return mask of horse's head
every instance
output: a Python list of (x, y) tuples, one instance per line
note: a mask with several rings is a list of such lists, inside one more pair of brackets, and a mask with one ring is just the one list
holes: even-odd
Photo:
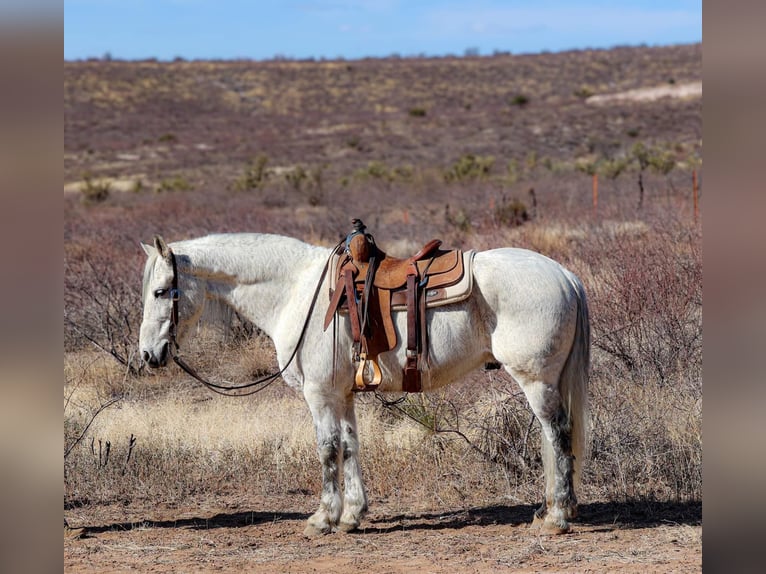
[(164, 366), (172, 350), (171, 346), (176, 344), (178, 324), (180, 292), (178, 285), (179, 280), (176, 259), (172, 251), (161, 237), (155, 236), (153, 246), (141, 244), (148, 256), (144, 271), (142, 294), (143, 304), (143, 318), (140, 330), (139, 347), (142, 359), (152, 367)]

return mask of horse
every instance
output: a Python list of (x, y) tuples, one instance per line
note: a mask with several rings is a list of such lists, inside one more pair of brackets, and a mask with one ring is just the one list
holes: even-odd
[[(369, 506), (361, 471), (353, 386), (355, 369), (351, 349), (352, 342), (348, 316), (336, 315), (334, 328), (325, 330), (322, 323), (329, 304), (329, 280), (326, 271), (331, 248), (312, 245), (293, 238), (270, 234), (238, 233), (212, 235), (170, 243), (155, 235), (153, 245), (142, 244), (147, 256), (143, 277), (143, 316), (139, 338), (139, 354), (152, 369), (164, 366), (191, 333), (208, 305), (222, 305), (247, 318), (273, 341), (282, 378), (290, 386), (302, 392), (314, 421), (322, 481), (319, 509), (306, 521), (305, 536), (357, 530)], [(429, 329), (429, 367), (422, 384), (424, 392), (447, 385), (490, 363), (499, 363), (520, 387), (542, 428), (542, 454), (546, 491), (542, 503), (531, 520), (545, 534), (567, 533), (577, 513), (576, 489), (580, 482), (587, 443), (590, 328), (588, 305), (584, 287), (577, 276), (543, 254), (520, 248), (499, 248), (475, 253), (473, 265), (473, 291), (465, 301), (426, 310)], [(405, 354), (406, 312), (396, 312), (397, 347), (379, 356), (383, 379), (380, 392), (401, 392)], [(344, 479), (344, 490), (340, 492), (340, 472)]]

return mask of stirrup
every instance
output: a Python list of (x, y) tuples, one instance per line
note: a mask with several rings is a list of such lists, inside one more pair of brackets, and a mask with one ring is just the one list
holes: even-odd
[[(382, 380), (382, 373), (377, 363), (374, 359), (367, 359), (367, 353), (360, 353), (359, 358), (359, 366), (356, 373), (355, 380), (355, 389), (353, 390), (362, 391), (373, 390), (379, 386)], [(366, 368), (368, 364), (371, 366), (373, 374), (372, 380), (368, 382), (365, 379)]]

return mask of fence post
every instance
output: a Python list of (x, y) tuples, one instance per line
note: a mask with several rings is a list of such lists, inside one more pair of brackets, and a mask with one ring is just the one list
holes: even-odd
[(598, 174), (593, 172), (592, 181), (592, 203), (594, 215), (597, 211), (598, 201)]

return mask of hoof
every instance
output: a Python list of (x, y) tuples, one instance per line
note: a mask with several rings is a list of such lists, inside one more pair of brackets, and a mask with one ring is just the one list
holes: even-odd
[(329, 525), (325, 527), (318, 527), (308, 523), (303, 532), (303, 535), (308, 538), (313, 538), (325, 535), (331, 533), (332, 529)]
[(86, 532), (85, 528), (71, 528), (66, 524), (64, 527), (64, 538), (66, 539), (75, 540), (83, 538), (86, 536)]
[(540, 516), (536, 511), (533, 516), (533, 520), (531, 526), (531, 528), (541, 528), (545, 522), (545, 518), (542, 516)]
[(568, 533), (570, 530), (570, 526), (568, 522), (564, 521), (543, 521), (540, 529), (540, 533), (546, 535), (559, 535)]
[(349, 533), (353, 532), (357, 530), (359, 526), (359, 522), (347, 522), (341, 521), (338, 525), (338, 531), (345, 533)]

